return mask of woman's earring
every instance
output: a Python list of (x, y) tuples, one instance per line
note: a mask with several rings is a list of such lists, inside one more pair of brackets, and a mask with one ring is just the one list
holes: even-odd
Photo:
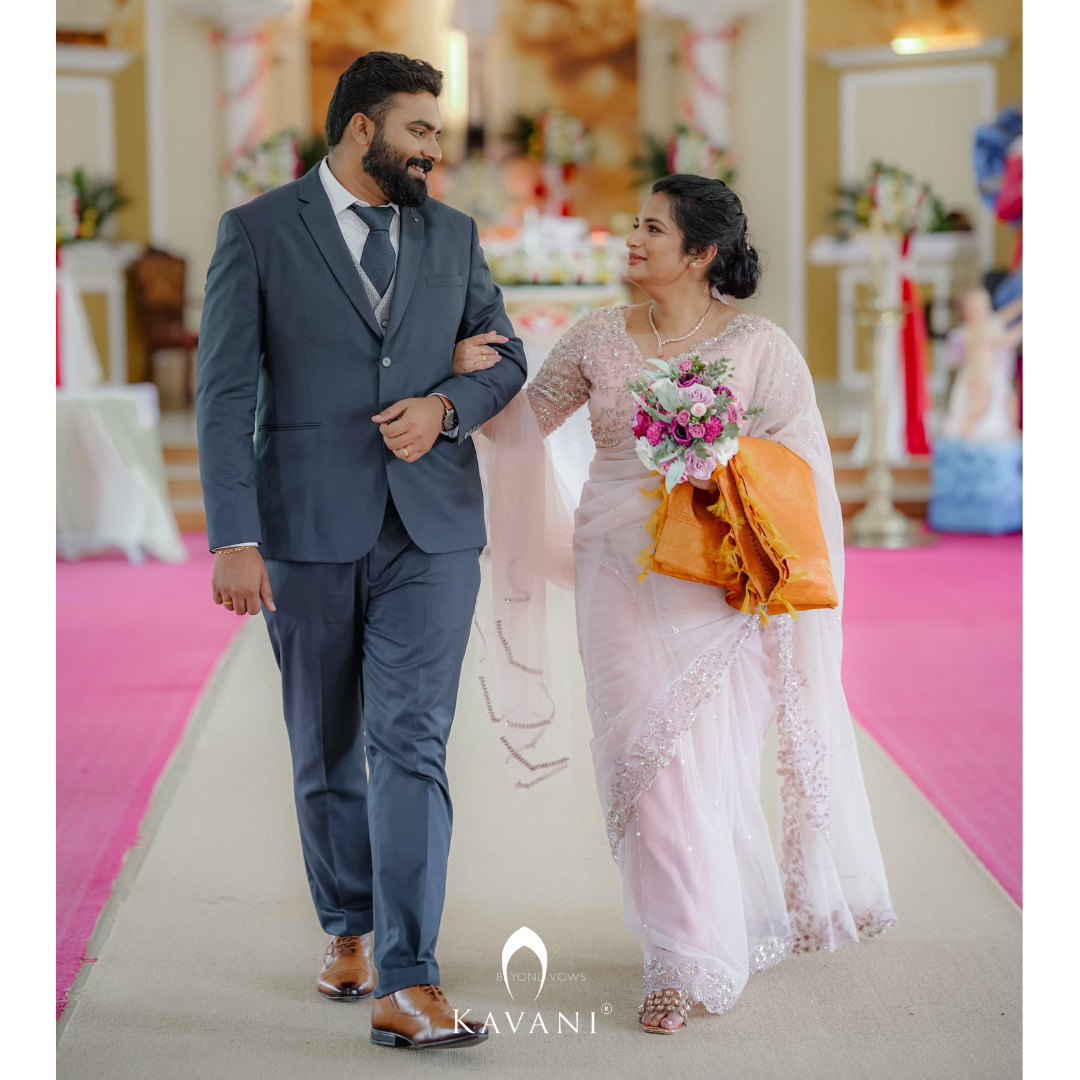
[(691, 266), (695, 266), (696, 268), (697, 263), (696, 261), (692, 261), (691, 264)]

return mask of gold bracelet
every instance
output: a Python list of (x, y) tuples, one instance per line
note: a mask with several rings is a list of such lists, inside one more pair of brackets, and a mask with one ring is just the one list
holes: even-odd
[(231, 553), (244, 550), (253, 545), (241, 545), (238, 546), (216, 549), (214, 553), (217, 554)]

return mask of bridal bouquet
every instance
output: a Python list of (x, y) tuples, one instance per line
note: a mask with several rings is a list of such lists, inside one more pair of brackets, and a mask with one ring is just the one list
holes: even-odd
[(731, 361), (726, 358), (706, 362), (697, 354), (677, 361), (647, 360), (656, 370), (627, 379), (626, 386), (639, 408), (633, 423), (637, 454), (647, 468), (664, 476), (666, 490), (670, 492), (680, 483), (692, 478), (710, 479), (717, 467), (724, 466), (738, 450), (738, 437), (742, 421), (763, 415), (760, 407), (746, 409), (723, 382), (730, 375)]

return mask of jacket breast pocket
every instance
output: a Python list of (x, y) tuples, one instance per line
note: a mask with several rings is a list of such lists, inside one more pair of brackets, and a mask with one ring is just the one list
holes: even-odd
[(259, 426), (260, 431), (268, 432), (294, 430), (301, 430), (318, 428), (322, 426), (322, 422), (318, 421), (314, 422), (283, 423), (279, 424), (264, 424)]
[(463, 275), (446, 274), (429, 274), (425, 276), (427, 287), (463, 287), (465, 283), (465, 279)]

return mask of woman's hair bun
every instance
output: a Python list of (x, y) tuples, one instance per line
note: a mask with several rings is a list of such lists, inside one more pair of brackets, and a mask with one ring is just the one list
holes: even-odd
[(681, 233), (685, 254), (692, 255), (715, 243), (718, 252), (710, 264), (708, 273), (710, 285), (722, 294), (738, 299), (748, 298), (757, 290), (761, 272), (759, 256), (749, 240), (746, 216), (739, 198), (723, 181), (692, 174), (673, 174), (656, 181), (651, 191), (668, 195), (676, 223)]

